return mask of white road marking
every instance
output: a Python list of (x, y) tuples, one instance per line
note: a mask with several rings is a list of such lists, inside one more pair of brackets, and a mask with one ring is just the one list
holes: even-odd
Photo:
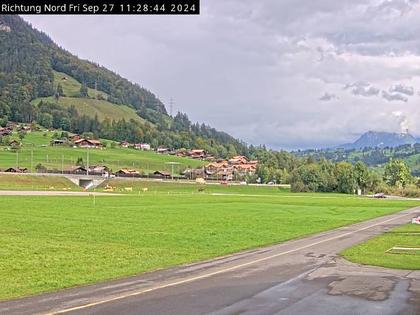
[(344, 237), (349, 235), (369, 229), (373, 227), (387, 223), (414, 214), (412, 213), (406, 213), (368, 226), (326, 239), (283, 252), (234, 266), (198, 276), (185, 279), (162, 285), (143, 290), (136, 291), (126, 294), (90, 303), (57, 311), (53, 311), (50, 313), (45, 314), (47, 315), (62, 314), (87, 308), (131, 297), (140, 295), (157, 290), (192, 282), (235, 270), (278, 257), (288, 254), (320, 244)]

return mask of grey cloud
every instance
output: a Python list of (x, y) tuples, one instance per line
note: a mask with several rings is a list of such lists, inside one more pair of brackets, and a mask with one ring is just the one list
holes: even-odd
[(413, 96), (414, 94), (414, 88), (410, 86), (406, 86), (401, 84), (398, 84), (391, 87), (390, 86), (389, 92), (392, 93), (399, 93), (404, 94), (408, 96)]
[(337, 95), (328, 93), (327, 92), (323, 94), (319, 99), (321, 101), (330, 101), (336, 99), (338, 99)]
[(397, 101), (408, 102), (408, 98), (405, 96), (401, 94), (397, 93), (389, 93), (386, 91), (382, 91), (382, 97), (388, 101), (392, 102), (393, 101)]
[(343, 88), (346, 89), (351, 89), (351, 92), (353, 95), (360, 96), (368, 97), (372, 96), (376, 96), (379, 94), (380, 90), (369, 83), (363, 82), (356, 82), (352, 84), (348, 84)]

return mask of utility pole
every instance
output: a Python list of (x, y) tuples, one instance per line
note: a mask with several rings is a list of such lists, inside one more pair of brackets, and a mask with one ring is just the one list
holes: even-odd
[(171, 165), (171, 171), (172, 169), (171, 174), (171, 179), (174, 180), (174, 166), (179, 164), (181, 163), (175, 162), (168, 162), (164, 163), (167, 164)]
[(89, 147), (87, 150), (87, 168), (86, 166), (87, 175), (89, 175)]
[(173, 114), (173, 109), (174, 101), (172, 97), (170, 99), (170, 115), (172, 118)]
[(30, 168), (30, 172), (33, 173), (33, 151), (34, 145), (35, 144), (31, 143), (31, 161)]

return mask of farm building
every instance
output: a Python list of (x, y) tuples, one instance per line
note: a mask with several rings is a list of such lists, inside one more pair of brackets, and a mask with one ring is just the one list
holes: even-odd
[(26, 168), (12, 167), (7, 169), (3, 172), (12, 173), (27, 173), (28, 171), (28, 169)]
[(157, 153), (164, 154), (170, 153), (169, 152), (170, 150), (168, 148), (164, 147), (160, 147), (156, 149)]
[(74, 144), (79, 147), (82, 148), (102, 148), (105, 146), (98, 140), (80, 139), (75, 141), (74, 140)]
[(172, 175), (168, 172), (162, 171), (155, 171), (153, 174), (154, 176), (162, 178), (170, 178), (171, 176)]
[(206, 156), (206, 151), (201, 149), (195, 149), (190, 151), (189, 150), (188, 155), (189, 157), (195, 159), (204, 159)]
[(120, 147), (125, 148), (130, 148), (128, 147), (132, 146), (129, 142), (125, 141), (121, 142), (119, 144)]
[(0, 136), (8, 136), (12, 134), (13, 129), (9, 128), (5, 127), (7, 128), (0, 127)]
[(68, 142), (66, 140), (60, 139), (52, 139), (54, 140), (50, 140), (52, 141), (50, 142), (52, 146), (57, 146), (64, 145)]
[(123, 177), (126, 176), (132, 176), (134, 177), (140, 175), (139, 171), (133, 169), (129, 169), (123, 168), (125, 169), (121, 169), (115, 173), (117, 174), (115, 175)]
[(9, 141), (9, 146), (13, 146), (11, 147), (15, 146), (19, 146), (22, 144), (18, 141), (16, 140), (13, 140)]
[(93, 166), (89, 167), (89, 174), (92, 175), (108, 176), (110, 174), (110, 170), (107, 166), (101, 165), (99, 166)]
[(134, 148), (138, 150), (149, 151), (151, 150), (151, 145), (146, 143), (138, 143), (140, 144), (136, 144), (135, 143)]
[(73, 167), (65, 171), (65, 173), (69, 174), (80, 175), (86, 175), (87, 173), (87, 169), (85, 167), (81, 166), (76, 166), (78, 167)]

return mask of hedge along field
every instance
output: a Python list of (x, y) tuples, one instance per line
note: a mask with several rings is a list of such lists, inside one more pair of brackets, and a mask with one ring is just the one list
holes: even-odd
[(284, 193), (271, 196), (236, 196), (201, 194), (182, 195), (148, 194), (139, 195), (128, 195), (120, 197), (96, 197), (96, 207), (90, 197), (0, 197), (1, 204), (8, 207), (0, 207), (0, 230), (2, 234), (0, 241), (0, 300), (18, 297), (137, 274), (144, 272), (206, 259), (260, 246), (276, 243), (402, 210), (420, 204), (416, 202), (349, 198), (318, 194), (300, 196)]
[[(84, 163), (87, 164), (88, 149), (75, 148), (60, 146), (53, 147), (49, 145), (53, 134), (52, 132), (33, 132), (27, 134), (22, 141), (23, 145), (19, 152), (14, 152), (6, 148), (0, 146), (0, 169), (19, 166), (31, 168), (31, 156), (33, 151), (33, 160), (32, 165), (34, 169), (37, 164), (41, 164), (50, 169), (54, 168), (61, 170), (63, 160), (64, 169), (68, 169), (76, 164), (78, 158), (82, 158)], [(106, 165), (117, 172), (120, 168), (132, 168), (143, 171), (145, 173), (152, 173), (157, 170), (166, 171), (171, 171), (172, 166), (166, 163), (171, 162), (180, 163), (174, 167), (174, 171), (178, 172), (183, 169), (190, 167), (195, 168), (203, 165), (207, 162), (180, 157), (158, 154), (154, 152), (141, 151), (130, 148), (108, 148), (102, 150), (98, 149), (89, 149), (89, 157), (90, 165)]]

